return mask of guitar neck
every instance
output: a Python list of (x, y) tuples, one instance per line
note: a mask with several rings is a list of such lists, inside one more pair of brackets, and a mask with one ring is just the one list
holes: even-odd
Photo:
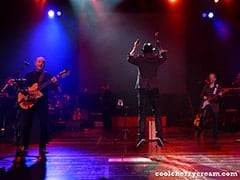
[[(65, 70), (61, 71), (58, 75), (54, 76), (56, 79), (64, 78), (65, 77), (69, 75), (70, 71), (68, 70)], [(40, 90), (40, 91), (48, 86), (52, 84), (52, 77), (51, 79), (45, 82), (39, 86), (38, 90)]]
[[(52, 83), (51, 79), (47, 81), (40, 85), (38, 89), (41, 91), (43, 89), (47, 87), (52, 84)], [(59, 79), (59, 76), (58, 75), (54, 77), (58, 78), (56, 79)]]

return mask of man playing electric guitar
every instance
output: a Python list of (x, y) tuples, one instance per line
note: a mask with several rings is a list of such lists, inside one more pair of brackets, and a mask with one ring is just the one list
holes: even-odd
[(218, 116), (220, 109), (219, 101), (223, 94), (221, 89), (220, 85), (216, 83), (217, 79), (216, 74), (214, 73), (209, 73), (208, 77), (206, 81), (206, 85), (204, 86), (202, 92), (201, 91), (202, 106), (201, 104), (202, 115), (200, 119), (197, 137), (199, 138), (203, 129), (204, 129), (204, 125), (203, 124), (209, 113), (210, 114), (211, 114), (213, 118), (214, 122), (213, 129), (213, 136), (216, 140), (217, 136), (218, 126)]
[(39, 153), (39, 158), (43, 158), (45, 153), (46, 153), (46, 144), (49, 138), (48, 131), (48, 91), (50, 88), (54, 90), (57, 90), (58, 85), (57, 84), (57, 78), (48, 73), (44, 71), (45, 64), (45, 60), (44, 57), (37, 57), (35, 61), (35, 70), (26, 74), (26, 84), (28, 88), (26, 90), (25, 94), (34, 94), (34, 88), (30, 87), (37, 83), (38, 87), (39, 86), (45, 82), (50, 80), (50, 85), (46, 87), (41, 90), (41, 96), (35, 103), (33, 107), (29, 108), (23, 108), (21, 129), (20, 138), (20, 145), (18, 148), (17, 153), (17, 157), (20, 157), (20, 159), (26, 155), (28, 148), (29, 144), (30, 134), (31, 127), (33, 120), (38, 120), (40, 124), (40, 130)]

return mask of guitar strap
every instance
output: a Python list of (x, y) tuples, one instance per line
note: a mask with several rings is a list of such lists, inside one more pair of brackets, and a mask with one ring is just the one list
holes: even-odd
[(213, 95), (216, 95), (219, 85), (217, 84), (216, 83), (213, 93)]
[(45, 72), (43, 71), (42, 71), (39, 77), (38, 81), (38, 85), (41, 85), (43, 81), (45, 76)]

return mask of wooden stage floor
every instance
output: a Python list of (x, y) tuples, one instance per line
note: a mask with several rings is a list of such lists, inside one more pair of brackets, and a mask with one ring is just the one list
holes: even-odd
[(124, 180), (131, 180), (138, 179), (142, 180), (153, 179), (227, 179), (240, 179), (240, 143), (235, 141), (240, 136), (240, 132), (220, 132), (218, 141), (211, 139), (211, 131), (205, 131), (204, 136), (197, 140), (194, 136), (194, 132), (191, 128), (172, 127), (164, 129), (164, 134), (168, 141), (163, 148), (157, 147), (155, 142), (144, 144), (138, 151), (135, 147), (136, 129), (129, 129), (128, 140), (121, 139), (121, 131), (114, 129), (113, 133), (104, 134), (101, 129), (91, 129), (86, 132), (57, 132), (48, 146), (47, 162), (37, 162), (38, 149), (38, 145), (31, 145), (25, 164), (13, 164), (15, 152), (15, 145), (1, 136), (0, 153), (0, 180), (6, 179), (41, 180), (96, 180), (101, 179)]

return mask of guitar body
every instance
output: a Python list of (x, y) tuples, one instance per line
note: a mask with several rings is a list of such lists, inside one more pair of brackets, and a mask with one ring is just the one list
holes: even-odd
[(29, 95), (25, 95), (21, 92), (19, 92), (18, 95), (18, 103), (21, 108), (26, 110), (32, 108), (34, 105), (35, 104), (32, 100), (30, 101)]
[(196, 114), (196, 116), (193, 122), (193, 123), (195, 127), (199, 127), (200, 121), (202, 115), (203, 114), (200, 113)]
[(43, 95), (38, 89), (38, 85), (39, 84), (35, 83), (30, 87), (28, 89), (28, 93), (25, 94), (21, 92), (18, 93), (18, 103), (21, 108), (26, 110), (32, 108), (37, 101), (37, 99), (41, 98)]
[[(217, 93), (216, 95), (210, 96), (205, 100), (204, 99), (201, 103), (201, 106), (200, 106), (202, 110), (205, 109), (209, 104), (210, 106), (211, 101), (215, 98), (216, 98), (217, 95), (218, 97)], [(227, 89), (222, 89), (221, 91), (222, 95), (223, 95), (228, 92), (232, 90), (231, 88), (225, 88)]]
[[(213, 99), (217, 98), (218, 94), (218, 91), (217, 93), (219, 86), (217, 83), (214, 88), (212, 95), (213, 93), (213, 95), (207, 97), (207, 99), (203, 100), (201, 104), (201, 108), (202, 110), (206, 108), (211, 102)], [(226, 92), (221, 91), (222, 94)]]

